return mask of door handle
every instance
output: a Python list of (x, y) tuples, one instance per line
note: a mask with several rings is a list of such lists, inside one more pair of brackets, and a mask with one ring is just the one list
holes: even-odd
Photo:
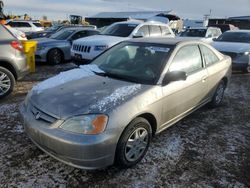
[(206, 83), (207, 77), (203, 77), (202, 80), (203, 84), (205, 81)]

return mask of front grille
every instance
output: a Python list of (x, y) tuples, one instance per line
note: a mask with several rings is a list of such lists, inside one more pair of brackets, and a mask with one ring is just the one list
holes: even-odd
[(91, 46), (87, 46), (75, 44), (73, 46), (73, 50), (75, 51), (89, 53), (91, 49)]
[(227, 52), (221, 51), (222, 54), (227, 55), (231, 57), (233, 60), (237, 55), (237, 53), (233, 52)]
[(32, 104), (30, 102), (29, 107), (29, 108), (32, 114), (33, 114), (35, 119), (37, 120), (44, 121), (48, 123), (52, 123), (51, 124), (55, 122), (57, 119), (57, 118), (50, 115), (40, 110)]

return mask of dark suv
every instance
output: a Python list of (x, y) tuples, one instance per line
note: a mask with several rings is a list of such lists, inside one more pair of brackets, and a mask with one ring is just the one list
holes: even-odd
[(0, 99), (10, 94), (13, 90), (15, 83), (15, 81), (23, 77), (28, 71), (28, 67), (27, 65), (25, 56), (23, 52), (23, 47), (19, 40), (18, 39), (12, 35), (10, 31), (4, 26), (0, 24), (0, 78)]

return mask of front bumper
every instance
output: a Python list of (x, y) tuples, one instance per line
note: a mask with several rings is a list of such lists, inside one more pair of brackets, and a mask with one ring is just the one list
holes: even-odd
[(102, 134), (98, 135), (87, 135), (70, 133), (62, 130), (54, 125), (51, 125), (41, 120), (36, 120), (33, 114), (23, 105), (20, 108), (20, 112), (23, 119), (24, 125), (24, 129), (26, 133), (33, 142), (42, 150), (54, 158), (66, 164), (77, 168), (86, 169), (97, 169), (106, 167), (113, 164), (115, 155), (116, 143), (115, 134), (106, 132)]
[(239, 71), (248, 69), (246, 68), (249, 67), (250, 65), (249, 63), (243, 63), (233, 62), (232, 65), (232, 70)]

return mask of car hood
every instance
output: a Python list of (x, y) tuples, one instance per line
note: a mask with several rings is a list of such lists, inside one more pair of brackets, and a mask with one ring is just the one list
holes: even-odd
[(49, 89), (47, 89), (42, 92), (38, 93), (34, 91), (33, 92), (30, 98), (30, 100), (37, 108), (46, 113), (56, 116), (61, 119), (65, 119), (69, 117), (79, 115), (93, 113), (103, 113), (108, 114), (108, 112), (113, 110), (117, 107), (129, 100), (134, 96), (140, 93), (144, 89), (148, 87), (144, 85), (133, 83), (95, 75), (87, 77), (65, 83)]
[(243, 53), (249, 51), (250, 51), (250, 44), (245, 43), (231, 42), (213, 42), (211, 45), (219, 51), (224, 52), (228, 52)]
[(105, 45), (112, 46), (129, 38), (123, 37), (110, 36), (104, 35), (93, 35), (95, 36), (86, 37), (83, 39), (79, 39), (75, 41), (74, 40), (74, 44), (78, 44), (82, 45), (82, 44), (91, 46), (96, 45)]

